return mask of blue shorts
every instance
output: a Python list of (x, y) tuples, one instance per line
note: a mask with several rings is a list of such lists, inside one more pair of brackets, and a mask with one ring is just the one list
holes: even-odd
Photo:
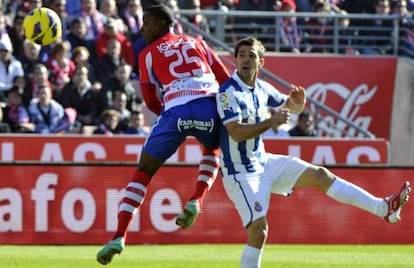
[(214, 97), (208, 97), (195, 100), (180, 106), (173, 107), (161, 113), (153, 127), (149, 136), (144, 144), (143, 151), (160, 160), (167, 160), (171, 155), (175, 153), (178, 148), (185, 140), (187, 136), (193, 136), (202, 144), (208, 148), (218, 148), (219, 144), (219, 118), (216, 107), (216, 102)]

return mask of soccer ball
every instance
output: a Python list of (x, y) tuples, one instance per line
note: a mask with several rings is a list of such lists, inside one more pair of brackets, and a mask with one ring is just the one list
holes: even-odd
[(61, 36), (62, 30), (62, 25), (59, 17), (56, 12), (48, 8), (42, 7), (40, 8), (33, 9), (30, 13), (25, 16), (23, 23), (24, 32), (26, 39), (34, 43), (44, 46), (48, 45), (54, 42)]

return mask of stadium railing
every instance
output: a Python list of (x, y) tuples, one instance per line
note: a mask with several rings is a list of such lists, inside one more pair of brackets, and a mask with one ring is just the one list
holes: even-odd
[[(297, 30), (300, 38), (299, 49), (302, 53), (308, 49), (310, 44), (316, 51), (325, 50), (324, 53), (337, 54), (350, 54), (348, 49), (351, 45), (354, 54), (364, 54), (364, 51), (371, 51), (377, 49), (384, 49), (388, 52), (380, 55), (387, 56), (406, 56), (414, 58), (414, 47), (412, 41), (414, 35), (413, 28), (405, 28), (400, 27), (400, 16), (394, 15), (322, 13), (297, 12), (295, 13), (283, 12), (261, 11), (239, 11), (231, 10), (227, 11), (217, 10), (179, 10), (181, 17), (186, 18), (193, 16), (198, 13), (204, 16), (209, 23), (210, 27), (208, 34), (230, 46), (237, 40), (248, 35), (253, 35), (260, 39), (268, 50), (278, 52), (282, 52), (286, 51), (287, 46), (281, 43), (280, 28), (282, 24), (279, 22), (284, 18), (296, 18), (297, 24)], [(310, 20), (324, 18), (328, 22), (324, 25), (325, 33), (322, 37), (329, 42), (321, 44), (314, 41), (321, 38), (321, 35), (313, 35), (308, 33), (314, 30), (319, 30), (320, 26), (307, 24)], [(387, 23), (388, 27), (368, 26), (375, 24), (371, 22), (381, 20)], [(344, 29), (340, 22), (344, 20), (349, 20), (349, 25)], [(383, 43), (387, 45), (377, 45), (372, 43)], [(389, 35), (383, 33), (390, 33)]]

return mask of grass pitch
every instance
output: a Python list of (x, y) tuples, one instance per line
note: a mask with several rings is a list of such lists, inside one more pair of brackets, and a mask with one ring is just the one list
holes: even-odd
[[(405, 267), (414, 267), (414, 245), (375, 245), (370, 246), (362, 245), (266, 245), (263, 257), (262, 268), (300, 268), (313, 267), (317, 268), (330, 267), (350, 268)], [(237, 244), (228, 245), (218, 244), (212, 244), (196, 245), (128, 245), (121, 256), (115, 256), (109, 267), (138, 268), (238, 268), (240, 255), (243, 245)], [(47, 268), (51, 267), (62, 268), (81, 268), (104, 267), (95, 261), (96, 253), (102, 246), (21, 246), (1, 245), (0, 250), (0, 267), (25, 268)]]

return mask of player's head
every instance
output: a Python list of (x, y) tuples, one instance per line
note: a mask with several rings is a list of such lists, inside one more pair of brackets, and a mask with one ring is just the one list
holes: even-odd
[(141, 30), (143, 34), (146, 43), (149, 44), (151, 43), (163, 35), (171, 30), (174, 23), (174, 15), (172, 10), (165, 5), (161, 4), (162, 5), (153, 5), (145, 12), (143, 20), (143, 25)]
[(234, 52), (235, 58), (235, 63), (238, 75), (247, 85), (254, 85), (258, 74), (260, 70), (264, 63), (264, 55), (265, 49), (262, 43), (257, 39), (253, 37), (248, 37), (243, 39), (242, 39), (236, 44)]
[(247, 37), (238, 41), (234, 49), (234, 55), (236, 58), (242, 46), (246, 46), (254, 48), (255, 51), (257, 51), (259, 58), (263, 58), (266, 50), (261, 41), (254, 37)]
[(313, 114), (309, 111), (307, 110), (303, 110), (299, 115), (297, 120), (297, 124), (302, 131), (307, 134), (309, 134), (313, 133), (315, 125), (314, 124), (314, 118)]

